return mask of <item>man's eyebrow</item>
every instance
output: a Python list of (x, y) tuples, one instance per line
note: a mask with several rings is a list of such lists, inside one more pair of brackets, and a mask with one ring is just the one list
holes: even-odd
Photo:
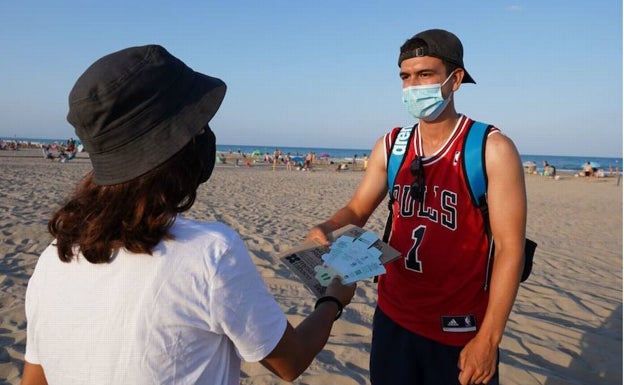
[(414, 72), (410, 71), (405, 71), (401, 70), (399, 73), (400, 77), (401, 76), (404, 74), (409, 74), (414, 73), (418, 75), (425, 73), (432, 73), (436, 72), (432, 69), (430, 68), (422, 68), (424, 69), (420, 69)]

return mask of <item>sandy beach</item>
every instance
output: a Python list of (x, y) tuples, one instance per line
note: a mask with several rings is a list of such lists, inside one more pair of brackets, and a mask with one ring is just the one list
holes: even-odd
[[(529, 207), (527, 235), (538, 243), (533, 275), (522, 285), (501, 346), (501, 383), (507, 385), (585, 385), (622, 383), (622, 185), (616, 186), (615, 178), (577, 178), (567, 174), (558, 181), (537, 175), (526, 175)], [(287, 171), (282, 167), (274, 171), (269, 167), (235, 167), (230, 163), (217, 166), (209, 182), (200, 187), (197, 203), (185, 216), (203, 220), (220, 220), (238, 231), (247, 245), (262, 276), (292, 323), (296, 324), (313, 309), (314, 297), (275, 256), (301, 242), (310, 227), (327, 217), (348, 200), (364, 173), (357, 171), (336, 172), (329, 167), (308, 171)], [(19, 384), (26, 338), (24, 296), (28, 281), (39, 255), (52, 239), (46, 229), (47, 219), (75, 184), (91, 168), (87, 158), (79, 157), (67, 163), (43, 160), (37, 153), (2, 151), (0, 157), (0, 384)], [(368, 356), (376, 289), (372, 281), (360, 282), (352, 303), (334, 327), (329, 343), (295, 384), (326, 385), (368, 384)], [(259, 364), (244, 363), (240, 384), (285, 384)], [(366, 227), (381, 236), (387, 212), (382, 203)]]

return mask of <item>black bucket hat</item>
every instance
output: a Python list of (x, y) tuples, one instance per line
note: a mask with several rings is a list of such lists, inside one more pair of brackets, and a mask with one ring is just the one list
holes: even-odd
[(129, 48), (104, 56), (91, 65), (79, 78), (69, 94), (69, 110), (67, 118), (89, 154), (94, 172), (94, 183), (101, 185), (111, 185), (129, 181), (144, 174), (168, 160), (204, 129), (209, 130), (207, 124), (216, 113), (225, 95), (226, 87), (224, 81), (194, 71), (158, 44)]
[[(428, 56), (435, 57), (455, 65), (463, 69), (465, 74), (461, 83), (476, 83), (465, 68), (463, 61), (463, 45), (457, 36), (450, 32), (440, 29), (432, 29), (418, 33), (408, 40), (401, 48), (398, 63), (399, 67), (402, 61), (414, 57)], [(412, 49), (403, 48), (408, 46)]]

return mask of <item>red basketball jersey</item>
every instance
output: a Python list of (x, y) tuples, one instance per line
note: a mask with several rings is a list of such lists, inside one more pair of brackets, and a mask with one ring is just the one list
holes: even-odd
[[(488, 241), (481, 212), (472, 203), (464, 174), (461, 158), (465, 136), (472, 121), (463, 115), (455, 129), (446, 142), (437, 152), (422, 158), (426, 186), (423, 203), (419, 203), (409, 195), (414, 178), (410, 171), (410, 164), (414, 158), (423, 154), (421, 137), (417, 126), (408, 145), (405, 160), (395, 179), (392, 193), (394, 197), (392, 233), (388, 243), (402, 253), (403, 257), (386, 265), (387, 274), (380, 276), (378, 290), (378, 305), (390, 318), (403, 327), (417, 334), (448, 345), (462, 346), (474, 337), (483, 319), (489, 298), (488, 292), (484, 290), (486, 275)], [(391, 133), (386, 135), (386, 152), (390, 151)]]

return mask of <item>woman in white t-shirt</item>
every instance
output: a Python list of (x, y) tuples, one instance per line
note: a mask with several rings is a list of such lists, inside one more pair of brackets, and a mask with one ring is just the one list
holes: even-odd
[(343, 285), (335, 278), (310, 315), (294, 329), (267, 289), (238, 234), (222, 223), (191, 221), (178, 216), (193, 205), (199, 184), (207, 181), (215, 165), (215, 137), (208, 124), (222, 102), (227, 87), (221, 80), (195, 72), (158, 45), (126, 48), (97, 60), (78, 80), (69, 95), (69, 118), (94, 166), (59, 210), (53, 215), (47, 227), (55, 239), (42, 254), (30, 280), (26, 294), (27, 340), (22, 384), (239, 384), (241, 359), (260, 362), (279, 377), (291, 381), (302, 373), (325, 344), (334, 322), (351, 299), (356, 287)]

